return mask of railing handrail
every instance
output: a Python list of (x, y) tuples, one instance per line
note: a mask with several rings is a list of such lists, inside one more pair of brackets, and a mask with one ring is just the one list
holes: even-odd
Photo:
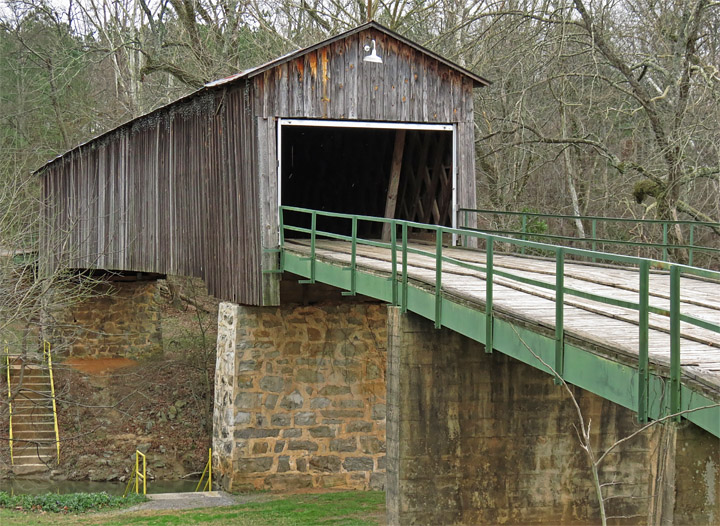
[(4, 350), (6, 357), (6, 370), (8, 394), (9, 429), (9, 448), (11, 461), (11, 465), (14, 465), (13, 444), (14, 446), (13, 431), (13, 422), (12, 399), (11, 381), (10, 372), (10, 355), (7, 340), (4, 343)]
[[(146, 495), (147, 491), (146, 464), (146, 455), (136, 449), (135, 454), (135, 467), (128, 480), (123, 496), (124, 499), (127, 495), (134, 480), (135, 489), (135, 493), (139, 495), (139, 479), (142, 478), (143, 484), (143, 495)], [(140, 472), (140, 464), (139, 460), (142, 456), (142, 475)]]
[(720, 228), (720, 222), (710, 222), (690, 220), (672, 220), (636, 218), (625, 218), (606, 216), (589, 216), (541, 213), (537, 212), (529, 212), (507, 211), (487, 209), (458, 208), (458, 212), (471, 212), (488, 214), (507, 215), (519, 216), (526, 215), (526, 216), (567, 219), (594, 220), (616, 222), (625, 222), (655, 224), (683, 224), (713, 227)]
[(43, 343), (43, 358), (47, 361), (51, 391), (51, 396), (53, 413), (55, 437), (56, 437), (57, 463), (59, 466), (60, 462), (60, 449), (59, 430), (57, 412), (53, 372), (51, 350), (51, 344), (46, 339)]
[[(648, 317), (650, 313), (663, 315), (670, 318), (671, 363), (670, 368), (670, 414), (680, 413), (681, 372), (680, 363), (680, 321), (720, 333), (719, 325), (680, 312), (680, 275), (690, 275), (720, 281), (720, 272), (674, 263), (669, 263), (651, 259), (561, 246), (494, 235), (477, 231), (370, 216), (320, 211), (298, 207), (282, 206), (280, 210), (281, 248), (285, 246), (285, 231), (291, 231), (310, 235), (310, 282), (315, 282), (316, 240), (318, 236), (352, 242), (350, 294), (355, 294), (355, 248), (358, 244), (391, 249), (393, 261), (397, 261), (396, 250), (402, 250), (402, 295), (393, 293), (393, 301), (400, 303), (404, 312), (407, 308), (407, 255), (413, 253), (434, 258), (436, 263), (435, 310), (435, 325), (442, 326), (441, 269), (442, 263), (447, 262), (461, 267), (486, 273), (488, 284), (494, 275), (554, 291), (556, 299), (555, 337), (556, 341), (556, 375), (562, 376), (564, 346), (563, 309), (560, 304), (566, 294), (639, 311), (638, 400), (638, 416), (641, 421), (647, 421), (648, 405), (649, 359), (648, 355), (649, 329)], [(555, 254), (556, 268), (554, 284), (523, 277), (493, 268), (491, 247), (485, 266), (443, 255), (442, 235), (453, 235), (484, 240), (489, 248), (499, 242), (549, 251)], [(621, 300), (564, 287), (564, 265), (567, 254), (596, 259), (600, 259), (637, 266), (639, 270), (638, 302)], [(650, 305), (649, 276), (651, 267), (668, 270), (670, 275), (670, 309), (663, 309)], [(390, 241), (360, 239), (357, 235), (357, 221), (366, 221), (383, 224), (390, 224), (392, 237)], [(434, 250), (424, 250), (408, 247), (408, 228), (417, 228), (434, 231), (436, 240)], [(346, 219), (352, 221), (352, 235), (345, 235), (317, 230), (317, 216)], [(311, 228), (286, 225), (287, 211), (311, 215)], [(488, 326), (492, 327), (492, 285), (486, 289), (486, 312)], [(402, 231), (402, 245), (398, 248), (396, 235), (399, 226)], [(492, 351), (492, 334), (485, 333), (490, 345), (488, 352)], [(397, 282), (397, 270), (393, 264), (393, 280)]]
[[(518, 235), (523, 239), (532, 238), (541, 238), (560, 241), (571, 241), (575, 244), (580, 243), (590, 243), (592, 250), (596, 250), (598, 244), (661, 249), (663, 262), (669, 260), (670, 250), (682, 250), (687, 252), (688, 264), (693, 265), (695, 253), (720, 254), (720, 248), (695, 244), (696, 232), (697, 227), (705, 227), (720, 235), (720, 223), (703, 221), (683, 220), (647, 219), (595, 216), (569, 215), (522, 211), (512, 211), (466, 208), (460, 208), (457, 212), (457, 222), (465, 228), (475, 229), (470, 227), (469, 214), (475, 214), (476, 217), (493, 215), (520, 218), (521, 222), (520, 230), (480, 229), (487, 233)], [(662, 243), (631, 240), (601, 238), (597, 236), (598, 222), (602, 224), (619, 223), (630, 223), (636, 225), (662, 225)], [(545, 232), (532, 232), (528, 227), (529, 220), (537, 218), (558, 219), (562, 221), (578, 221), (590, 223), (590, 233), (584, 233), (584, 237)], [(689, 226), (687, 234), (689, 243), (670, 243), (670, 230), (673, 226), (678, 227)], [(525, 253), (523, 248), (520, 253)]]
[[(195, 492), (200, 491), (201, 486), (203, 487), (202, 491), (212, 491), (212, 448), (209, 448), (208, 459), (200, 479), (196, 487)], [(208, 477), (205, 486), (202, 486), (202, 483), (207, 473)]]

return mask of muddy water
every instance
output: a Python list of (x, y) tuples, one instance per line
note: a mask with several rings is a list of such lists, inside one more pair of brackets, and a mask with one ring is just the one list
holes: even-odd
[[(123, 495), (126, 483), (108, 482), (72, 481), (34, 480), (11, 479), (0, 480), (0, 491), (13, 492), (17, 494), (30, 494), (57, 493), (62, 494), (92, 492), (106, 492), (112, 495)], [(186, 480), (161, 481), (149, 481), (147, 487), (148, 493), (163, 493), (186, 492), (194, 491), (198, 481)]]

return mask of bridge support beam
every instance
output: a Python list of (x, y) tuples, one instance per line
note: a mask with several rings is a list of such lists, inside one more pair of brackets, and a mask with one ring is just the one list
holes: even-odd
[[(574, 407), (564, 387), (554, 385), (551, 376), (500, 353), (486, 354), (482, 345), (446, 329), (435, 330), (432, 322), (410, 313), (403, 315), (398, 308), (388, 307), (387, 428), (387, 503), (389, 524), (599, 523), (599, 507), (593, 488), (589, 461), (579, 444), (574, 426), (579, 425)], [(607, 515), (629, 517), (628, 523), (670, 524), (715, 524), (720, 518), (718, 488), (720, 484), (719, 440), (691, 424), (673, 424), (659, 425), (618, 446), (600, 465), (599, 476), (605, 488)], [(634, 413), (581, 389), (572, 389), (586, 421), (591, 423), (591, 443), (599, 453), (639, 429)]]

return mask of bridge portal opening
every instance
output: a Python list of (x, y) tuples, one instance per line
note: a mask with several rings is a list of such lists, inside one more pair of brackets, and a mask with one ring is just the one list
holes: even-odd
[[(394, 218), (449, 226), (454, 226), (455, 136), (452, 125), (430, 125), (387, 123), (338, 122), (298, 120), (281, 120), (278, 133), (280, 204), (332, 212), (385, 217), (388, 206), (388, 194), (394, 179), (398, 194), (394, 204)], [(347, 235), (351, 234), (351, 222), (346, 219), (318, 217), (317, 226), (320, 230)], [(358, 226), (358, 236), (381, 238), (382, 224), (362, 222)], [(310, 227), (308, 216), (287, 213), (287, 223), (305, 227)]]

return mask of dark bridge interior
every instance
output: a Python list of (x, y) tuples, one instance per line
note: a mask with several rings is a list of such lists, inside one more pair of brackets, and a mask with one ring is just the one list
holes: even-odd
[[(384, 217), (397, 133), (403, 133), (396, 129), (283, 126), (281, 160), (282, 178), (281, 203), (285, 205), (352, 214)], [(450, 226), (452, 210), (452, 132), (437, 130), (407, 130), (402, 150), (395, 218)], [(318, 229), (340, 234), (351, 235), (351, 222), (345, 219), (318, 218)], [(379, 238), (382, 228), (380, 224), (360, 222), (358, 234), (367, 237)], [(294, 214), (286, 214), (287, 223), (309, 227), (305, 217)]]

